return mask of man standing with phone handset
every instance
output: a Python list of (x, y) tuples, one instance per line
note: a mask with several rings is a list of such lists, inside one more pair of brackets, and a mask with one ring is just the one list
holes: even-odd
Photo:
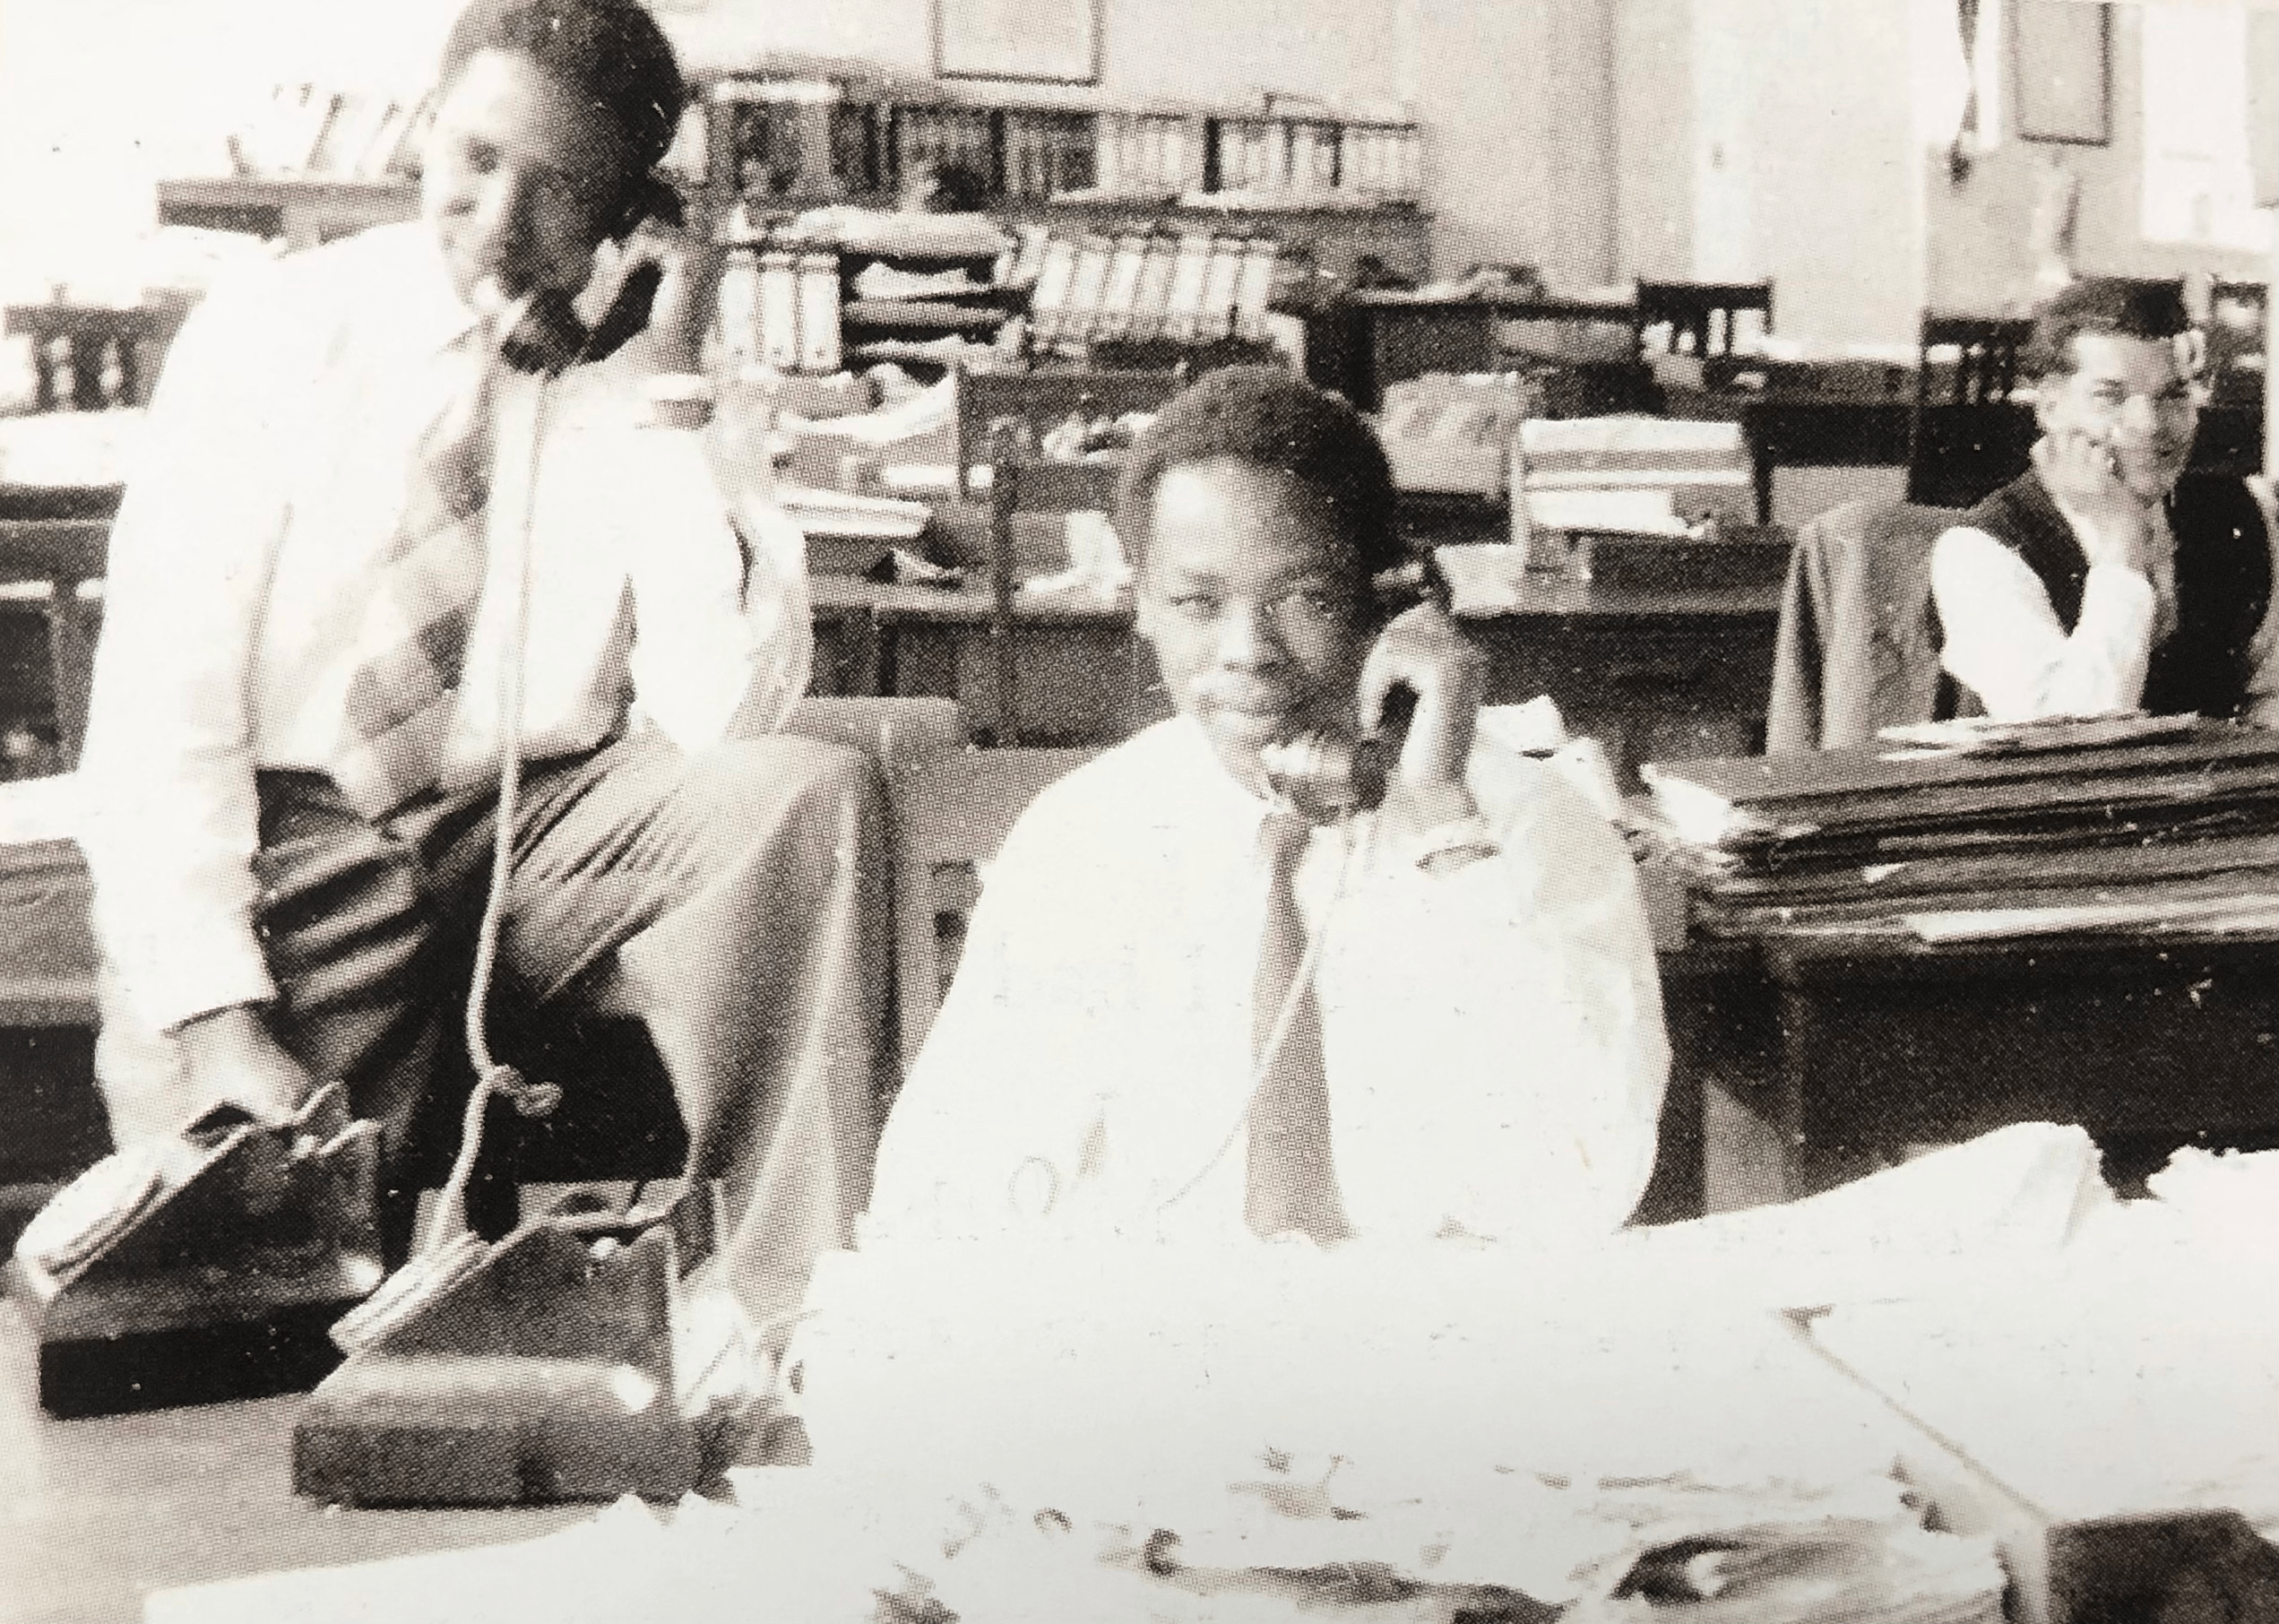
[(2037, 317), (2024, 358), (2042, 431), (2029, 471), (1988, 497), (1936, 542), (1929, 571), (1945, 671), (1988, 714), (2007, 721), (2142, 709), (2279, 724), (2279, 616), (2274, 612), (2274, 507), (2270, 481), (2186, 475), (2198, 424), (2201, 347), (2176, 284), (2091, 278), (2059, 291)]
[[(1484, 663), (1435, 605), (1386, 619), (1372, 579), (1403, 560), (1390, 473), (1375, 436), (1350, 409), (1278, 368), (1214, 372), (1170, 403), (1135, 446), (1118, 497), (1118, 528), (1137, 566), (1140, 620), (1179, 713), (1074, 772), (1038, 798), (991, 865), (953, 987), (883, 1135), (867, 1240), (1057, 1233), (1421, 1240), (1455, 1234), (1532, 1246), (1615, 1230), (1632, 1214), (1652, 1170), (1667, 1061), (1657, 972), (1627, 851), (1607, 821), (1551, 768), (1475, 735)], [(1404, 727), (1386, 730), (1373, 778), (1367, 743), (1398, 689), (1414, 701)]]
[[(609, 1008), (646, 1021), (705, 1164), (742, 1201), (722, 1274), (761, 1317), (796, 1301), (814, 1251), (841, 1242), (868, 1180), (878, 973), (872, 773), (855, 753), (807, 739), (727, 735), (774, 730), (805, 687), (810, 644), (799, 545), (770, 513), (741, 510), (747, 556), (697, 433), (644, 423), (638, 343), (603, 356), (638, 328), (639, 309), (612, 311), (589, 333), (568, 315), (604, 244), (628, 238), (668, 197), (656, 174), (687, 94), (668, 41), (635, 0), (474, 0), (450, 31), (422, 177), (423, 218), (286, 259), (214, 294), (183, 329), (153, 404), (148, 448), (118, 516), (83, 776), (107, 989), (105, 1080), (116, 1117), (177, 1121), (220, 1100), (276, 1116), (332, 1079), (384, 1127), (383, 1230), (397, 1258), (409, 1244), (419, 1172), (405, 1162), (414, 1118), (459, 1057), (459, 1024), (488, 881), (506, 716), (524, 762), (494, 1003), (529, 1020), (565, 1020), (607, 980)], [(132, 1028), (164, 1032), (177, 1067), (151, 1110), (114, 1065)]]

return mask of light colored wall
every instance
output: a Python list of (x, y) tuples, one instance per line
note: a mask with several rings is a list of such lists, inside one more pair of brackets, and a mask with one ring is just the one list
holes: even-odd
[(1694, 275), (1695, 108), (1691, 0), (1618, 0), (1612, 33), (1615, 124), (1616, 259), (1620, 274), (1679, 281)]
[(1578, 289), (1604, 283), (1614, 272), (1613, 0), (1418, 0), (1416, 101), (1426, 133), (1437, 263), (1451, 274), (1479, 262), (1518, 262), (1541, 266), (1555, 287)]
[(2080, 195), (2074, 269), (2078, 272), (2164, 277), (2203, 268), (2229, 278), (2262, 280), (2271, 274), (2270, 259), (2243, 251), (2145, 241), (2140, 232), (2143, 145), (2139, 7), (2111, 5), (2111, 143), (2104, 148), (2019, 142), (2015, 135), (2016, 89), (2005, 100), (2006, 138), (1996, 150), (1981, 157), (1962, 186), (1951, 186), (1941, 171), (1928, 185), (1928, 283), (1930, 300), (1940, 308), (1995, 312), (2026, 306), (2033, 292), (2028, 232), (2036, 194), (2036, 171), (2044, 165), (2061, 165), (2079, 177)]
[(1845, 0), (1840, 4), (1800, 4), (1792, 0), (1619, 0), (1613, 30), (1619, 270), (1625, 275), (1774, 281), (1777, 331), (1819, 340), (1900, 341), (1912, 337), (1923, 290), (1921, 172), (1915, 124), (1915, 0)]
[(152, 224), (156, 178), (229, 172), (223, 139), (280, 80), (334, 73), (360, 84), (418, 84), (431, 63), (450, 8), (443, 0), (384, 0), (356, 5), (284, 0), (0, 0), (0, 293), (21, 299), (60, 281), (95, 289), (125, 272), (131, 244)]
[[(1383, 100), (1394, 94), (1394, 0), (1104, 0), (1101, 77), (1098, 90), (1056, 91), (1054, 95), (1077, 103), (1159, 99), (1214, 102), (1254, 99), (1264, 90), (1287, 91), (1348, 102)], [(691, 67), (738, 65), (768, 52), (852, 60), (930, 76), (933, 0), (836, 0), (797, 4), (784, 0), (705, 0), (658, 13)]]

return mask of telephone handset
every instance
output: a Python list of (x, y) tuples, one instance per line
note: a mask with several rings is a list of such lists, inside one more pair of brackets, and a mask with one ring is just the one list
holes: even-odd
[[(545, 289), (533, 295), (499, 351), (507, 364), (520, 370), (557, 376), (572, 366), (605, 359), (641, 333), (650, 324), (666, 269), (655, 256), (620, 255), (617, 270), (621, 280), (606, 310), (589, 328), (575, 310), (576, 295), (559, 289)], [(678, 193), (666, 182), (651, 175), (634, 183), (609, 237), (622, 249), (650, 221), (678, 228), (685, 219)]]
[[(1277, 749), (1266, 773), (1270, 788), (1311, 822), (1333, 824), (1360, 811), (1374, 811), (1383, 804), (1390, 775), (1398, 759), (1419, 701), (1417, 692), (1405, 682), (1396, 682), (1384, 699), (1379, 729), (1371, 733), (1356, 727), (1351, 738), (1323, 730), (1303, 734)], [(1390, 591), (1395, 583), (1446, 613), (1452, 602), (1452, 590), (1435, 557), (1429, 552), (1406, 569), (1380, 578), (1377, 585)]]
[(571, 294), (553, 288), (535, 294), (499, 350), (503, 359), (518, 370), (557, 376), (575, 365), (607, 358), (648, 326), (656, 296), (663, 280), (663, 268), (654, 260), (645, 260), (632, 267), (605, 314), (590, 328), (577, 316)]
[(1416, 704), (1414, 690), (1401, 683), (1386, 696), (1381, 730), (1346, 738), (1323, 730), (1303, 734), (1277, 749), (1266, 773), (1270, 787), (1304, 817), (1316, 824), (1332, 824), (1360, 812), (1376, 810), (1383, 804), (1390, 775)]

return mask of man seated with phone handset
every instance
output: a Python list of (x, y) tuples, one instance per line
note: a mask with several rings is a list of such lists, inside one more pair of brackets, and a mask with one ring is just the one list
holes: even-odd
[[(467, 1074), (460, 1039), (510, 735), (523, 764), (491, 1006), (543, 1034), (597, 1002), (643, 1019), (671, 1075), (699, 1165), (743, 1203), (718, 1266), (759, 1316), (797, 1302), (814, 1251), (842, 1241), (868, 1179), (877, 951), (873, 773), (855, 751), (774, 733), (806, 686), (811, 642), (800, 540), (694, 431), (652, 419), (643, 390), (685, 333), (641, 332), (659, 281), (670, 190), (657, 173), (687, 97), (670, 45), (634, 0), (473, 0), (449, 34), (422, 179), (423, 217), (285, 259), (216, 290), (183, 329), (153, 403), (149, 448), (118, 515), (83, 777), (107, 987), (105, 1084), (124, 1137), (223, 1101), (282, 1117), (320, 1083), (345, 1082), (355, 1110), (383, 1124), (383, 1235), (400, 1260), (426, 1167), (405, 1164), (412, 1124), (445, 1073)], [(135, 1031), (164, 1034), (157, 1076), (128, 1076)], [(626, 289), (589, 332), (572, 306), (610, 303), (612, 260)], [(458, 1137), (455, 1107), (436, 1104), (445, 1158)]]
[(2059, 292), (2037, 316), (2021, 363), (2033, 384), (2041, 432), (2030, 471), (1989, 497), (1935, 543), (1929, 573), (1945, 671), (1959, 687), (1958, 707), (2018, 721), (2143, 709), (2157, 714), (2191, 713), (2279, 726), (2279, 609), (2274, 606), (2274, 543), (2279, 537), (2270, 480), (2186, 474), (2197, 428), (2205, 347), (2175, 284), (2102, 278), (2081, 281)]
[(954, 984), (885, 1130), (865, 1239), (960, 1238), (1021, 1233), (1426, 1239), (1455, 1233), (1525, 1244), (1615, 1230), (1628, 1218), (1652, 1171), (1667, 1061), (1656, 970), (1628, 855), (1609, 822), (1553, 769), (1475, 735), (1484, 661), (1437, 605), (1385, 617), (1372, 579), (1404, 561), (1386, 457), (1351, 410), (1278, 369), (1237, 368), (1212, 374), (1171, 402), (1135, 446), (1118, 497), (1118, 527), (1137, 566), (1140, 619), (1178, 713), (1074, 772), (1034, 801), (988, 870)]

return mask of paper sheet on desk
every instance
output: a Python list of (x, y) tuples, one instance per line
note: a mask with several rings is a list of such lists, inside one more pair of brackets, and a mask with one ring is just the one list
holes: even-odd
[[(883, 1242), (823, 1260), (786, 1361), (818, 1461), (977, 1473), (1006, 1488), (1072, 1493), (1097, 1484), (1101, 1460), (1164, 1462), (1154, 1487), (1171, 1498), (1210, 1490), (1216, 1478), (1179, 1475), (1227, 1438), (1350, 1458), (1417, 1474), (1500, 1464), (1574, 1476), (1596, 1470), (1649, 1478), (1671, 1470), (1830, 1479), (1860, 1466), (1863, 1433), (1833, 1412), (1806, 1427), (1796, 1395), (1763, 1378), (1783, 1357), (1759, 1339), (1778, 1309), (1903, 1293), (1960, 1270), (2039, 1266), (2107, 1197), (2080, 1130), (2029, 1126), (1934, 1155), (1809, 1203), (1646, 1231), (1565, 1250), (1455, 1242), (1223, 1248), (1151, 1241)], [(916, 1427), (937, 1441), (937, 1462), (911, 1462), (900, 1443)]]
[(2067, 1250), (2038, 1266), (1957, 1280), (1912, 1300), (1847, 1305), (1815, 1320), (1814, 1337), (1856, 1374), (2047, 1516), (2066, 1519), (2163, 1509), (2236, 1509), (2268, 1538), (2279, 1537), (2279, 1306), (2266, 1284), (2279, 1258), (2279, 1153), (2214, 1155), (2187, 1148), (2149, 1182), (2155, 1199), (2112, 1204), (2089, 1216)]

